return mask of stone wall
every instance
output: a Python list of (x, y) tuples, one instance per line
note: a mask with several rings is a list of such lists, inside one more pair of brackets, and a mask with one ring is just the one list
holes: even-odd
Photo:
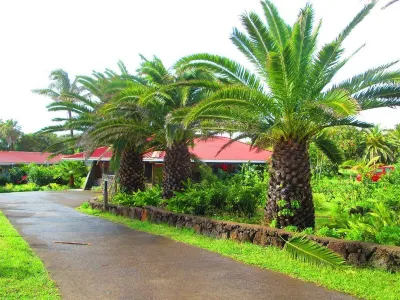
[[(262, 246), (267, 246), (272, 245), (282, 248), (286, 240), (291, 237), (293, 233), (278, 229), (263, 226), (215, 220), (197, 216), (173, 213), (159, 208), (148, 206), (143, 208), (109, 205), (107, 210), (114, 214), (136, 219), (143, 221), (147, 220), (154, 223), (166, 223), (171, 226), (191, 228), (198, 233), (204, 235), (219, 238), (228, 239), (256, 244)], [(339, 254), (350, 264), (357, 266), (367, 266), (382, 269), (393, 272), (400, 271), (400, 247), (389, 246), (330, 238), (320, 237), (310, 235), (308, 237), (322, 245), (327, 247)], [(103, 210), (103, 203), (92, 200), (89, 202), (91, 207), (97, 209)]]

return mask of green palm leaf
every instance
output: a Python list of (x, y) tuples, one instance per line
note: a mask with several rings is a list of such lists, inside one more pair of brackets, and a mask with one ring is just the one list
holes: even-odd
[(303, 262), (304, 262), (316, 265), (326, 265), (334, 267), (344, 267), (345, 263), (344, 259), (336, 253), (332, 251), (327, 248), (320, 245), (315, 242), (308, 239), (304, 236), (294, 236), (288, 240), (285, 244), (284, 249), (290, 256)]

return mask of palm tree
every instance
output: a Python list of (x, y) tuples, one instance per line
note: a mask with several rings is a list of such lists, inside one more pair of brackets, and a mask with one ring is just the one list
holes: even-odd
[(139, 106), (134, 102), (128, 99), (113, 99), (96, 112), (102, 120), (95, 124), (87, 133), (86, 139), (96, 146), (107, 145), (113, 150), (113, 161), (116, 161), (119, 166), (118, 172), (119, 176), (120, 190), (126, 193), (132, 193), (145, 188), (144, 179), (144, 165), (142, 159), (143, 154), (157, 148), (154, 147), (159, 144), (156, 139), (152, 138), (152, 135), (159, 130), (162, 130), (163, 121), (149, 111)]
[(4, 121), (3, 122), (0, 118), (0, 138), (4, 140), (6, 145), (7, 150), (11, 151), (15, 151), (15, 146), (18, 140), (22, 135), (21, 128), (18, 124), (18, 121), (11, 119)]
[[(61, 69), (51, 71), (49, 78), (52, 81), (47, 89), (35, 89), (31, 92), (41, 95), (44, 95), (51, 98), (54, 102), (49, 105), (48, 107), (51, 112), (52, 108), (58, 102), (68, 102), (72, 103), (76, 101), (76, 96), (80, 95), (82, 90), (77, 84), (77, 79), (71, 82), (67, 72)], [(67, 109), (68, 116), (68, 120), (72, 120), (74, 111), (71, 109)], [(74, 136), (74, 129), (70, 127), (70, 137), (73, 138)]]
[(378, 161), (385, 163), (389, 163), (394, 161), (394, 155), (393, 148), (395, 148), (395, 141), (391, 137), (388, 131), (382, 129), (378, 126), (371, 127), (373, 128), (364, 129), (363, 134), (364, 138), (363, 145), (365, 147), (364, 154), (364, 160), (367, 161), (374, 159), (372, 158), (378, 157)]
[(140, 107), (129, 99), (119, 99), (117, 96), (120, 92), (133, 85), (138, 86), (145, 84), (144, 79), (129, 73), (121, 60), (118, 64), (121, 74), (118, 74), (111, 70), (107, 69), (104, 73), (94, 72), (92, 77), (88, 76), (80, 76), (78, 80), (92, 96), (97, 99), (97, 104), (93, 111), (88, 118), (81, 119), (72, 124), (77, 125), (82, 124), (87, 127), (84, 131), (83, 137), (81, 141), (86, 149), (91, 150), (100, 146), (109, 146), (113, 151), (113, 161), (118, 167), (118, 173), (120, 188), (121, 191), (129, 193), (144, 189), (144, 166), (142, 160), (143, 154), (154, 148), (155, 140), (149, 141), (148, 139), (156, 131), (157, 119), (154, 115), (150, 120), (148, 111)]
[(190, 107), (199, 102), (204, 96), (207, 91), (219, 85), (213, 81), (214, 77), (209, 72), (199, 71), (182, 72), (178, 74), (173, 70), (167, 69), (159, 58), (154, 57), (151, 61), (142, 56), (142, 62), (138, 70), (139, 74), (146, 81), (138, 84), (134, 84), (121, 92), (120, 99), (130, 99), (139, 105), (151, 111), (154, 117), (156, 114), (160, 120), (163, 119), (163, 126), (157, 127), (157, 131), (152, 134), (152, 139), (157, 142), (159, 148), (165, 150), (163, 177), (163, 198), (169, 198), (173, 196), (174, 191), (178, 191), (182, 190), (187, 179), (191, 177), (191, 156), (189, 150), (189, 146), (193, 144), (193, 140), (199, 128), (199, 123), (192, 123), (184, 128), (180, 121), (187, 112)]
[[(253, 65), (255, 73), (228, 58), (209, 54), (199, 54), (191, 55), (180, 60), (176, 67), (182, 70), (205, 69), (212, 71), (219, 77), (231, 82), (230, 86), (225, 87), (204, 100), (187, 115), (184, 121), (185, 126), (198, 118), (212, 114), (214, 118), (218, 113), (226, 120), (231, 119), (243, 134), (239, 137), (249, 136), (255, 145), (273, 145), (273, 152), (267, 204), (265, 210), (266, 222), (273, 222), (280, 227), (292, 225), (302, 228), (315, 227), (315, 216), (310, 183), (310, 168), (308, 146), (311, 139), (324, 132), (325, 128), (347, 125), (370, 128), (371, 124), (357, 121), (356, 116), (359, 111), (381, 107), (392, 107), (400, 105), (400, 88), (399, 84), (400, 72), (387, 70), (396, 63), (383, 65), (355, 76), (343, 82), (332, 85), (332, 79), (354, 54), (347, 58), (343, 58), (343, 43), (352, 31), (368, 14), (375, 5), (375, 1), (365, 6), (339, 35), (336, 39), (317, 50), (317, 40), (321, 23), (314, 27), (314, 9), (309, 3), (300, 12), (296, 22), (292, 26), (284, 22), (273, 3), (267, 0), (261, 2), (266, 21), (255, 13), (246, 13), (241, 17), (245, 32), (234, 29), (231, 40)], [(337, 153), (329, 141), (329, 136), (322, 134), (317, 143), (328, 153)]]

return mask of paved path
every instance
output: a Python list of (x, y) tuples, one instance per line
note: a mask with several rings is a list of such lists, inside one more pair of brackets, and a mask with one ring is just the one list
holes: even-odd
[[(245, 265), (211, 252), (160, 237), (132, 230), (126, 227), (98, 218), (81, 214), (73, 209), (92, 195), (88, 192), (70, 191), (66, 192), (33, 192), (4, 194), (0, 194), (0, 208), (20, 233), (43, 260), (52, 277), (58, 284), (64, 299), (191, 299), (241, 299), (353, 299), (346, 295), (332, 291), (273, 272)], [(89, 242), (92, 246), (80, 246), (53, 243), (53, 241), (71, 241)]]

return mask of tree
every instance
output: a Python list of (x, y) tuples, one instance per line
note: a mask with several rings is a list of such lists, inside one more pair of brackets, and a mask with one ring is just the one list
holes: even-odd
[(155, 127), (161, 130), (158, 124), (156, 116), (151, 116), (147, 110), (137, 105), (137, 103), (129, 98), (117, 97), (120, 92), (128, 87), (130, 87), (144, 84), (144, 80), (134, 75), (129, 74), (124, 64), (120, 61), (118, 65), (122, 74), (117, 74), (110, 70), (106, 70), (105, 74), (94, 72), (93, 77), (83, 76), (79, 78), (80, 83), (94, 96), (99, 100), (92, 114), (90, 114), (91, 122), (85, 131), (83, 141), (86, 149), (89, 149), (101, 146), (109, 146), (113, 151), (113, 161), (115, 165), (119, 166), (118, 171), (119, 182), (121, 191), (131, 193), (145, 188), (144, 181), (144, 166), (142, 160), (142, 155), (151, 149), (155, 141), (149, 139), (156, 131)]
[[(297, 19), (293, 26), (289, 25), (281, 18), (277, 9), (271, 2), (266, 0), (261, 2), (266, 22), (256, 13), (246, 13), (241, 17), (245, 32), (234, 29), (231, 40), (253, 65), (256, 73), (251, 72), (236, 62), (221, 56), (206, 54), (196, 54), (185, 57), (177, 63), (177, 67), (184, 70), (205, 69), (212, 71), (221, 78), (230, 81), (231, 85), (216, 92), (196, 106), (185, 118), (184, 124), (188, 124), (197, 118), (212, 114), (214, 119), (219, 112), (221, 118), (232, 120), (242, 133), (240, 137), (249, 136), (255, 145), (273, 145), (273, 154), (270, 169), (271, 173), (268, 194), (268, 199), (265, 211), (266, 221), (275, 223), (279, 227), (293, 225), (301, 229), (315, 226), (315, 217), (310, 180), (310, 167), (308, 149), (309, 141), (324, 132), (326, 128), (337, 126), (347, 126), (370, 127), (371, 124), (357, 121), (356, 116), (359, 111), (381, 107), (392, 107), (400, 105), (399, 72), (388, 69), (396, 63), (391, 63), (368, 70), (345, 81), (332, 85), (332, 78), (349, 60), (355, 54), (343, 59), (343, 43), (352, 31), (368, 14), (375, 5), (375, 1), (365, 6), (339, 35), (336, 39), (317, 50), (317, 41), (320, 25), (314, 26), (314, 10), (310, 3), (301, 10)], [(325, 133), (316, 142), (329, 156), (338, 152)]]
[(79, 161), (62, 161), (62, 162), (54, 166), (55, 178), (60, 178), (67, 181), (70, 188), (75, 186), (75, 178), (79, 178), (87, 175), (88, 169), (83, 162)]
[(123, 99), (112, 101), (95, 113), (102, 115), (103, 120), (97, 123), (88, 131), (87, 138), (91, 140), (96, 145), (110, 145), (113, 150), (113, 159), (119, 166), (118, 173), (121, 192), (132, 193), (145, 188), (144, 181), (144, 165), (142, 159), (143, 154), (154, 149), (153, 144), (157, 144), (156, 140), (150, 139), (157, 129), (162, 130), (162, 126), (163, 122), (146, 110), (131, 101)]
[(16, 148), (18, 151), (39, 152), (43, 152), (51, 145), (57, 144), (57, 146), (53, 148), (56, 152), (62, 152), (64, 148), (62, 144), (58, 144), (64, 139), (62, 137), (58, 137), (56, 134), (50, 133), (46, 134), (42, 133), (32, 133), (30, 134), (23, 134), (16, 143)]
[(394, 144), (388, 131), (382, 129), (378, 126), (374, 126), (374, 127), (363, 130), (363, 137), (364, 139), (363, 144), (365, 149), (364, 152), (364, 160), (369, 161), (378, 156), (378, 161), (385, 163), (389, 163), (394, 161), (394, 153), (393, 149), (396, 145)]
[(3, 122), (0, 118), (0, 138), (2, 142), (4, 149), (5, 150), (12, 151), (16, 151), (15, 147), (18, 140), (22, 134), (21, 129), (22, 128), (18, 125), (18, 121), (11, 119), (4, 121)]
[(120, 97), (123, 99), (129, 99), (151, 112), (152, 116), (155, 116), (162, 121), (162, 127), (153, 127), (157, 130), (151, 135), (153, 142), (157, 141), (157, 146), (165, 151), (163, 177), (163, 198), (169, 198), (173, 196), (174, 191), (179, 191), (183, 189), (185, 183), (191, 176), (191, 156), (189, 150), (189, 146), (193, 144), (193, 140), (200, 128), (200, 124), (192, 122), (189, 126), (184, 127), (181, 122), (183, 116), (188, 112), (190, 108), (201, 100), (207, 91), (216, 87), (218, 83), (214, 82), (215, 76), (207, 72), (201, 70), (187, 72), (166, 68), (160, 59), (155, 56), (151, 61), (142, 56), (142, 62), (138, 70), (139, 74), (145, 81), (134, 84), (121, 92)]
[[(41, 95), (45, 95), (55, 101), (48, 106), (48, 108), (54, 107), (54, 103), (61, 102), (67, 102), (72, 103), (76, 101), (76, 97), (80, 95), (81, 89), (77, 84), (77, 80), (71, 81), (69, 77), (67, 72), (61, 69), (58, 69), (51, 72), (49, 78), (52, 81), (47, 89), (35, 89), (31, 92)], [(67, 110), (68, 120), (72, 120), (74, 111), (72, 108)], [(70, 127), (70, 137), (73, 138), (74, 136), (74, 129)]]

